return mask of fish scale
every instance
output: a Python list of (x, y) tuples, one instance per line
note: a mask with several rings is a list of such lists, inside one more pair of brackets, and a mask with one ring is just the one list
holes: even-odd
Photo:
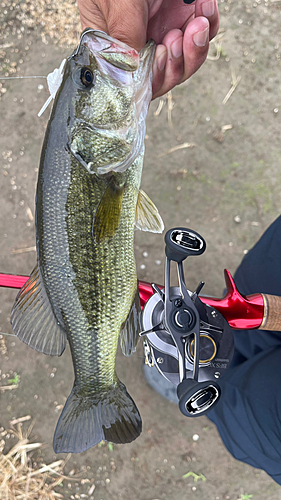
[(119, 443), (129, 443), (140, 434), (142, 425), (138, 409), (115, 372), (115, 361), (119, 336), (124, 355), (129, 355), (135, 351), (138, 339), (140, 306), (133, 246), (135, 223), (139, 229), (163, 232), (163, 223), (155, 206), (140, 189), (144, 150), (145, 119), (151, 94), (151, 72), (155, 46), (153, 42), (149, 42), (140, 54), (132, 49), (100, 32), (89, 29), (84, 32), (77, 50), (67, 60), (61, 85), (57, 93), (43, 144), (37, 185), (36, 210), (37, 265), (16, 299), (11, 316), (12, 327), (19, 338), (38, 351), (53, 355), (61, 355), (69, 341), (74, 369), (74, 385), (59, 419), (54, 436), (54, 452), (81, 452), (103, 440)]

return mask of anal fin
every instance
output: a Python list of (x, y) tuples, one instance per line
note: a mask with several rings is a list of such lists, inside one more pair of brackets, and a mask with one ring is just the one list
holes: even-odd
[(34, 349), (45, 354), (60, 356), (64, 351), (66, 344), (66, 333), (57, 321), (41, 278), (39, 268), (37, 264), (30, 277), (20, 291), (17, 297), (11, 313), (11, 324), (14, 332), (19, 339)]
[(141, 311), (139, 294), (137, 289), (130, 311), (126, 320), (122, 327), (120, 335), (120, 344), (122, 351), (125, 356), (130, 356), (136, 349), (139, 338), (139, 332), (141, 331), (140, 322), (140, 315)]

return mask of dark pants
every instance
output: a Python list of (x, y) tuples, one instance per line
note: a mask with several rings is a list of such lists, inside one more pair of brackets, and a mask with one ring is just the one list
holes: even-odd
[[(277, 483), (281, 485), (281, 332), (274, 332), (254, 330), (234, 331), (235, 345), (235, 353), (231, 366), (219, 382), (222, 390), (222, 395), (218, 405), (207, 415), (216, 425), (223, 441), (230, 453), (237, 459), (258, 468), (265, 470)], [(237, 287), (242, 294), (248, 294), (260, 292), (276, 295), (281, 295), (281, 216), (269, 228), (257, 243), (244, 258), (234, 277)]]

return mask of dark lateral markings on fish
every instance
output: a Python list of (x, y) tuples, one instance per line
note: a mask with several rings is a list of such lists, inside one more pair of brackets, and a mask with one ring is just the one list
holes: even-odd
[(70, 346), (75, 376), (74, 385), (60, 416), (55, 432), (53, 445), (55, 452), (81, 452), (104, 440), (116, 443), (128, 443), (138, 437), (142, 428), (141, 418), (135, 403), (118, 377), (115, 370), (116, 351), (119, 337), (123, 353), (128, 356), (135, 351), (140, 329), (140, 304), (133, 244), (135, 228), (160, 233), (164, 228), (162, 220), (154, 204), (140, 188), (143, 162), (146, 115), (151, 98), (152, 65), (155, 51), (154, 42), (148, 42), (140, 53), (102, 32), (87, 29), (83, 33), (78, 47), (67, 60), (64, 68), (62, 82), (57, 92), (45, 135), (41, 156), (37, 187), (36, 206), (37, 264), (30, 277), (17, 296), (11, 315), (12, 328), (19, 339), (38, 351), (50, 355), (62, 355), (68, 340)]

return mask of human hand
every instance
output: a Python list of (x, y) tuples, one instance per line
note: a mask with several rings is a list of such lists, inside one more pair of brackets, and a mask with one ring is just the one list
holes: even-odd
[(153, 98), (161, 96), (178, 84), (183, 82), (196, 72), (206, 59), (210, 41), (217, 34), (219, 23), (219, 18), (216, 0), (196, 0), (189, 5), (180, 0), (78, 0), (82, 29), (89, 27), (100, 30), (138, 50), (142, 48), (148, 39), (153, 38), (157, 45), (153, 68)]

